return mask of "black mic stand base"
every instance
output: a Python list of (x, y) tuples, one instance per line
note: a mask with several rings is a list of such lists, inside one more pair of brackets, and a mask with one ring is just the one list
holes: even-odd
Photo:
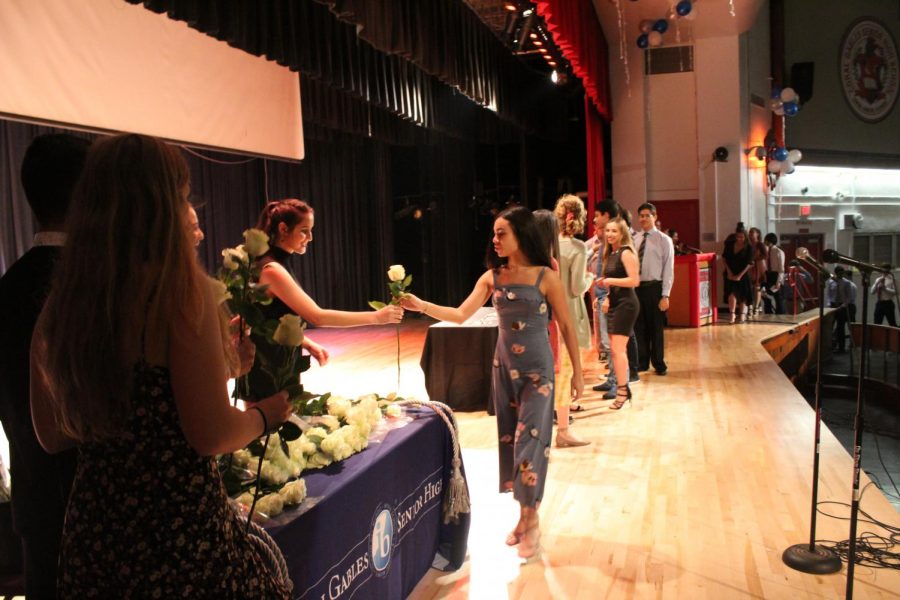
[(794, 569), (805, 573), (822, 575), (835, 573), (841, 570), (842, 563), (839, 557), (831, 550), (818, 545), (811, 546), (806, 543), (793, 545), (783, 552), (782, 559), (785, 564)]

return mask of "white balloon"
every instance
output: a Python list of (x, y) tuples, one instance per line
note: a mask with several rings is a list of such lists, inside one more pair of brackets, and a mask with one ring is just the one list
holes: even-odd
[(655, 47), (659, 46), (662, 42), (662, 34), (657, 31), (652, 31), (648, 34), (648, 43), (651, 47)]
[(780, 95), (780, 99), (784, 102), (794, 102), (797, 98), (797, 94), (793, 88), (787, 87), (782, 90)]
[(782, 168), (782, 161), (774, 160), (770, 160), (767, 168), (769, 172), (774, 173), (781, 172)]
[(788, 159), (790, 162), (795, 164), (801, 161), (802, 157), (802, 152), (798, 149), (793, 149), (789, 151)]
[(785, 160), (787, 161), (782, 161), (780, 170), (782, 174), (788, 174), (794, 172), (794, 164), (789, 160)]

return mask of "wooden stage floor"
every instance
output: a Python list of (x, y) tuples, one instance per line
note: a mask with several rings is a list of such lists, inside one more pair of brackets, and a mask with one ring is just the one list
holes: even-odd
[[(553, 450), (545, 496), (541, 509), (544, 552), (540, 561), (524, 565), (503, 542), (519, 511), (511, 496), (498, 494), (495, 421), (484, 412), (457, 413), (473, 505), (468, 561), (458, 573), (429, 572), (410, 597), (415, 598), (531, 599), (664, 598), (788, 598), (792, 600), (845, 597), (846, 569), (829, 577), (808, 575), (790, 569), (780, 560), (784, 548), (808, 541), (814, 413), (759, 343), (789, 328), (784, 322), (667, 330), (667, 377), (645, 372), (635, 387), (633, 404), (616, 413), (597, 393), (588, 391), (575, 425), (578, 434), (594, 442), (588, 447)], [(396, 340), (394, 327), (310, 330), (309, 336), (330, 349), (333, 358), (326, 368), (313, 367), (303, 378), (308, 390), (355, 395), (396, 389)], [(820, 507), (838, 518), (818, 516), (818, 540), (847, 540), (853, 461), (828, 429), (823, 427), (819, 500), (843, 503)], [(412, 317), (401, 328), (402, 395), (425, 397), (424, 378), (418, 364), (429, 320)], [(854, 592), (856, 598), (900, 598), (900, 572), (856, 565)], [(900, 517), (883, 495), (863, 474), (861, 507), (874, 518), (897, 527)], [(599, 363), (586, 361), (587, 388), (599, 381)], [(859, 532), (886, 533), (881, 528), (860, 521)]]

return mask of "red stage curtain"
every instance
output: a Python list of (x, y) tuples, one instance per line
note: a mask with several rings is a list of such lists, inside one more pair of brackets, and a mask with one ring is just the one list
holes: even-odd
[(571, 65), (574, 73), (583, 83), (586, 95), (590, 99), (600, 116), (608, 120), (612, 118), (609, 100), (609, 84), (607, 43), (591, 0), (543, 0), (536, 3), (537, 11), (544, 19), (557, 45)]
[(588, 217), (588, 236), (593, 235), (593, 218), (595, 205), (605, 198), (606, 185), (605, 162), (603, 128), (601, 117), (589, 99), (585, 95), (585, 123), (587, 163), (588, 193), (587, 213)]
[(592, 221), (595, 204), (604, 198), (606, 186), (604, 159), (603, 119), (610, 120), (612, 115), (609, 98), (608, 52), (605, 38), (591, 0), (543, 0), (536, 3), (537, 11), (544, 19), (555, 42), (571, 65), (573, 72), (581, 81), (585, 90), (585, 110), (588, 187), (588, 234), (592, 234)]

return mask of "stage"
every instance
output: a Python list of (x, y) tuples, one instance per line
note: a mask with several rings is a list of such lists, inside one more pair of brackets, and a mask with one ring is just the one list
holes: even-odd
[[(514, 550), (502, 543), (515, 522), (518, 509), (511, 496), (498, 494), (495, 420), (484, 412), (457, 413), (473, 508), (468, 561), (457, 573), (428, 572), (411, 598), (713, 598), (844, 598), (845, 570), (830, 576), (810, 576), (785, 567), (780, 558), (785, 547), (808, 541), (814, 413), (761, 344), (809, 319), (792, 319), (736, 325), (718, 324), (697, 329), (667, 330), (667, 377), (643, 372), (631, 405), (616, 413), (594, 392), (587, 393), (575, 425), (579, 435), (595, 442), (586, 447), (553, 451), (545, 498), (540, 510), (545, 551), (540, 561), (522, 566)], [(307, 390), (355, 395), (396, 390), (396, 328), (312, 329), (307, 334), (332, 352), (331, 363), (303, 374)], [(853, 460), (823, 425), (819, 499), (821, 510), (841, 519), (818, 515), (818, 540), (847, 540)], [(425, 397), (424, 376), (418, 364), (430, 320), (409, 315), (401, 328), (401, 395)], [(900, 572), (856, 565), (854, 598), (897, 598), (900, 594)], [(898, 526), (899, 515), (863, 472), (861, 509), (877, 519)], [(598, 382), (599, 364), (594, 360), (586, 362), (586, 388)], [(884, 531), (860, 520), (859, 533)], [(876, 457), (863, 455), (863, 466)]]

